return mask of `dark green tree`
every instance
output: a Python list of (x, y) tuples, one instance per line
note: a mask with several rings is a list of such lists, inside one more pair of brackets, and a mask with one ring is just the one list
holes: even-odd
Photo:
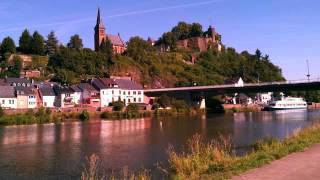
[(191, 25), (186, 23), (187, 22), (179, 22), (178, 25), (173, 28), (172, 31), (173, 34), (176, 39), (181, 40), (186, 39), (190, 37), (191, 27)]
[(25, 29), (22, 34), (19, 40), (19, 49), (17, 49), (23, 53), (29, 54), (31, 51), (31, 45), (32, 37), (27, 29)]
[(171, 50), (175, 49), (176, 45), (177, 38), (176, 40), (172, 32), (166, 32), (168, 33), (164, 33), (161, 38), (160, 37), (159, 43), (165, 45), (165, 46), (170, 48)]
[(47, 53), (50, 57), (51, 56), (57, 52), (58, 50), (58, 41), (56, 36), (55, 35), (54, 31), (52, 31), (48, 34), (46, 44), (46, 55)]
[(83, 44), (82, 40), (78, 34), (74, 34), (76, 35), (71, 36), (69, 43), (67, 45), (68, 48), (73, 49), (79, 50), (83, 49)]
[(3, 57), (6, 53), (10, 53), (12, 54), (16, 52), (16, 46), (12, 38), (11, 37), (8, 37), (4, 38), (1, 44), (1, 54)]
[(194, 23), (191, 25), (190, 36), (193, 37), (199, 37), (203, 35), (202, 25), (198, 23)]
[(33, 34), (31, 44), (31, 51), (33, 54), (40, 55), (44, 55), (45, 53), (45, 41), (42, 35), (40, 34), (36, 31)]
[(148, 42), (139, 37), (133, 37), (129, 40), (127, 48), (127, 54), (134, 59), (141, 62), (146, 59), (148, 52), (152, 52), (155, 51), (155, 48)]

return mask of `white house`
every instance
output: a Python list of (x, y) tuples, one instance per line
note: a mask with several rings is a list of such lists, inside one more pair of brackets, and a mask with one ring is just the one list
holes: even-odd
[(122, 101), (127, 105), (131, 103), (143, 103), (144, 97), (144, 93), (141, 85), (140, 85), (132, 80), (131, 78), (127, 77), (113, 77), (109, 78), (103, 78), (95, 79), (92, 81), (92, 85), (97, 89), (101, 92), (100, 93), (101, 107), (106, 107), (110, 105), (110, 103), (117, 101)]
[(268, 104), (271, 100), (272, 102), (273, 93), (271, 92), (267, 92), (269, 93), (259, 93), (257, 94), (257, 98), (258, 102), (264, 104)]
[(0, 105), (2, 108), (9, 109), (17, 109), (17, 99), (15, 94), (15, 90), (14, 87), (10, 86), (1, 86), (0, 89)]
[(53, 108), (54, 106), (54, 104), (56, 96), (54, 92), (52, 87), (48, 86), (49, 87), (41, 87), (39, 90), (42, 101), (42, 106), (44, 107)]
[(238, 81), (235, 83), (235, 87), (243, 87), (244, 86), (244, 82), (242, 78), (240, 77)]

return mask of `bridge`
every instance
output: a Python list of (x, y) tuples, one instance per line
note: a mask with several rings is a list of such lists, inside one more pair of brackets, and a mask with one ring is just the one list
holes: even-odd
[(193, 96), (199, 96), (206, 97), (216, 95), (236, 93), (252, 93), (275, 92), (298, 91), (303, 91), (320, 90), (320, 79), (300, 80), (287, 81), (277, 82), (253, 83), (245, 83), (242, 87), (235, 84), (221, 85), (203, 86), (181, 87), (174, 88), (152, 89), (147, 89), (144, 91), (147, 96), (152, 97), (157, 97), (162, 95), (160, 94), (166, 94), (170, 96), (179, 97), (183, 98), (190, 95)]

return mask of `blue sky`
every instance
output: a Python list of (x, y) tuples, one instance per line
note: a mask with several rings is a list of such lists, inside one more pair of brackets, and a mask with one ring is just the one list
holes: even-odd
[(151, 37), (156, 39), (164, 32), (170, 30), (178, 21), (200, 22), (206, 29), (211, 23), (222, 36), (223, 43), (227, 46), (236, 48), (239, 52), (246, 50), (253, 53), (258, 48), (265, 54), (269, 55), (273, 63), (281, 67), (286, 78), (293, 80), (306, 79), (306, 59), (309, 59), (311, 70), (311, 78), (320, 78), (320, 73), (317, 69), (320, 65), (320, 34), (320, 10), (320, 1), (314, 0), (218, 0), (110, 0), (30, 0), (26, 1), (18, 0), (0, 0), (0, 39), (10, 35), (17, 43), (23, 29), (27, 28), (31, 31), (37, 30), (42, 34), (46, 36), (51, 30), (55, 31), (60, 42), (65, 44), (73, 34), (80, 34), (86, 47), (93, 48), (93, 31), (98, 6), (101, 7), (104, 23), (108, 33), (120, 33), (124, 39), (128, 40), (131, 36)]

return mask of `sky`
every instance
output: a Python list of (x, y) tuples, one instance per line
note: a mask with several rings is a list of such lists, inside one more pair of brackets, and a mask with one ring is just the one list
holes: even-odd
[(288, 80), (295, 80), (306, 79), (307, 69), (306, 60), (309, 59), (311, 78), (320, 78), (320, 71), (316, 68), (320, 66), (320, 26), (320, 1), (316, 0), (133, 0), (32, 0), (0, 0), (0, 39), (9, 36), (13, 38), (17, 44), (22, 31), (27, 28), (32, 32), (36, 30), (46, 37), (50, 31), (54, 30), (60, 42), (66, 45), (71, 35), (79, 34), (83, 40), (85, 47), (93, 48), (94, 33), (93, 29), (96, 21), (97, 8), (100, 6), (107, 33), (115, 34), (120, 33), (123, 39), (127, 41), (133, 36), (139, 36), (145, 38), (151, 37), (156, 40), (165, 32), (170, 31), (172, 27), (180, 21), (193, 22), (200, 22), (205, 30), (212, 24), (221, 35), (223, 43), (228, 47), (233, 47), (239, 52), (246, 50), (252, 53), (257, 49), (261, 50), (263, 54), (268, 54), (273, 63), (281, 67), (284, 75)]

